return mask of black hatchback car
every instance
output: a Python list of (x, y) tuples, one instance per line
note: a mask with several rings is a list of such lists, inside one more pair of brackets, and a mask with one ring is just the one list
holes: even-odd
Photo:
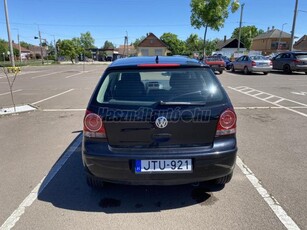
[(231, 180), (235, 164), (237, 148), (236, 141), (236, 115), (230, 100), (217, 78), (209, 67), (193, 59), (182, 57), (137, 57), (116, 60), (106, 69), (97, 86), (89, 102), (84, 119), (82, 154), (83, 163), (87, 176), (87, 181), (90, 186), (101, 186), (105, 182), (120, 183), (138, 185), (170, 185), (194, 183), (206, 181), (210, 181), (220, 184), (225, 184)]

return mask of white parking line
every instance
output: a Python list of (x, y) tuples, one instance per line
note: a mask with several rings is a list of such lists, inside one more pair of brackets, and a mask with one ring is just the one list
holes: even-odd
[(39, 194), (43, 191), (50, 182), (62, 167), (75, 151), (81, 143), (82, 137), (82, 135), (79, 135), (74, 141), (70, 147), (65, 151), (65, 153), (61, 158), (53, 167), (49, 172), (47, 177), (45, 176), (23, 201), (19, 206), (9, 217), (3, 224), (0, 228), (0, 230), (8, 230), (12, 229), (19, 220), (21, 216), (25, 213), (27, 207), (30, 207), (37, 198)]
[(54, 72), (42, 75), (33, 77), (30, 78), (33, 79), (34, 79), (43, 77), (53, 75), (55, 74), (67, 72), (68, 71), (57, 71), (59, 72)]
[[(299, 106), (307, 107), (307, 104), (302, 103), (292, 100), (288, 99), (278, 96), (273, 95), (269, 93), (264, 92), (259, 90), (254, 89), (254, 91), (258, 91), (260, 93), (254, 94), (250, 94), (246, 92), (246, 89), (251, 89), (249, 90), (253, 89), (245, 86), (241, 86), (237, 87), (228, 87), (228, 88), (233, 90), (244, 94), (257, 99), (274, 105), (287, 110), (293, 112), (302, 116), (307, 117), (307, 113), (303, 113), (294, 109), (294, 107), (289, 107), (278, 104), (281, 102), (290, 102)], [(266, 99), (272, 98), (274, 97), (278, 98), (278, 100), (274, 102), (272, 102)], [(263, 98), (257, 96), (264, 94), (270, 95), (269, 97)]]
[(83, 112), (86, 110), (84, 109), (43, 109), (44, 112), (76, 112), (74, 111), (79, 112), (77, 111)]
[(86, 71), (75, 74), (68, 76), (65, 77), (66, 79), (76, 76), (80, 75), (84, 73), (88, 73), (96, 71), (97, 70), (93, 70), (89, 71)]
[(63, 92), (47, 98), (41, 100), (31, 103), (31, 105), (36, 105), (37, 104), (48, 100), (62, 95), (72, 91), (75, 89), (70, 89), (68, 90)]
[[(24, 91), (21, 89), (17, 89), (19, 90), (11, 91), (14, 93)], [(0, 94), (0, 96), (2, 96), (10, 94), (10, 92), (8, 92)]]
[(243, 162), (238, 156), (236, 162), (237, 165), (252, 184), (257, 191), (269, 206), (275, 214), (287, 229), (295, 230), (299, 230), (300, 229), (297, 225), (281, 206), (279, 202), (261, 185), (261, 183), (254, 174)]

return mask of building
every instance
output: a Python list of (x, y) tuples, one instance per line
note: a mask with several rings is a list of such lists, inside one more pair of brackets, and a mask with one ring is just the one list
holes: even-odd
[(141, 41), (137, 49), (137, 55), (140, 56), (168, 56), (166, 55), (170, 52), (168, 49), (166, 44), (158, 38), (152, 33), (148, 33), (146, 38)]
[(42, 47), (42, 51), (40, 46), (31, 45), (30, 47), (29, 45), (29, 49), (34, 56), (34, 57), (39, 58), (41, 58), (41, 52), (43, 56), (43, 57), (47, 57), (48, 53), (48, 51), (46, 47)]
[(120, 45), (118, 49), (118, 52), (121, 57), (126, 57), (137, 56), (137, 51), (133, 45), (130, 46)]
[(290, 48), (291, 38), (291, 34), (285, 32), (277, 29), (272, 28), (272, 29), (253, 38), (251, 49), (254, 50), (261, 51), (263, 55), (268, 55), (272, 53), (289, 50)]
[[(224, 37), (224, 40), (217, 43), (217, 48), (216, 53), (220, 53), (230, 58), (234, 56), (232, 55), (238, 51), (238, 39), (234, 38), (227, 39), (225, 35)], [(240, 44), (240, 52), (245, 52), (246, 50), (246, 49), (243, 43), (241, 41)]]
[(297, 42), (296, 41), (293, 47), (294, 50), (305, 51), (307, 51), (307, 35), (302, 36)]

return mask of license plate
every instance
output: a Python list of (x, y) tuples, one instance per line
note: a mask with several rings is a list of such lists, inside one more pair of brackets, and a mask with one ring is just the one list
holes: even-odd
[(165, 160), (136, 160), (135, 165), (135, 172), (138, 173), (145, 173), (160, 172), (158, 173), (167, 172), (191, 172), (192, 170), (192, 160), (190, 159), (167, 159)]

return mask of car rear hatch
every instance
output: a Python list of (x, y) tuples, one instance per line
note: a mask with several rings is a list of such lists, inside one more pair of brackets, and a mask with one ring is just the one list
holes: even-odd
[[(91, 100), (88, 110), (99, 115), (102, 119), (108, 143), (111, 147), (126, 148), (147, 148), (170, 147), (211, 146), (215, 138), (219, 118), (222, 112), (231, 106), (229, 100), (217, 79), (209, 68), (180, 68), (167, 68), (159, 69), (153, 68), (116, 70), (106, 73)], [(130, 80), (125, 83), (126, 74)]]

